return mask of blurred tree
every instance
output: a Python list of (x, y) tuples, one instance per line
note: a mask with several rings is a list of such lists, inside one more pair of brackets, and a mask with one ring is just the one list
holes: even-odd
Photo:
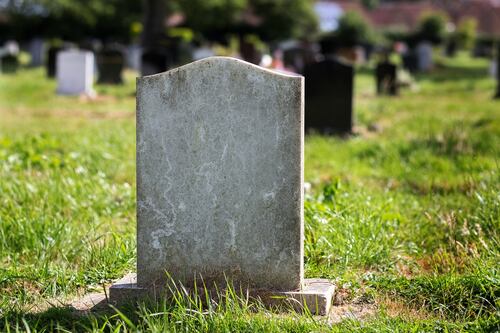
[(362, 2), (363, 6), (370, 10), (374, 9), (378, 6), (380, 1), (378, 0), (362, 0)]
[(312, 4), (314, 0), (141, 0), (5, 0), (10, 20), (11, 29), (19, 39), (30, 38), (35, 35), (49, 37), (56, 37), (76, 41), (89, 37), (94, 37), (102, 39), (129, 40), (140, 31), (143, 46), (155, 45), (165, 37), (168, 27), (166, 23), (170, 13), (183, 13), (185, 17), (185, 25), (204, 35), (211, 37), (228, 33), (255, 34), (268, 41), (309, 36), (316, 31), (317, 23)]
[(10, 24), (17, 39), (26, 39), (35, 36), (55, 37), (73, 40), (77, 40), (87, 37), (99, 37), (103, 39), (128, 39), (130, 35), (130, 25), (140, 20), (141, 4), (138, 0), (7, 0), (6, 11), (10, 17)]
[(425, 40), (436, 44), (440, 43), (445, 39), (446, 35), (446, 27), (448, 20), (447, 16), (444, 13), (435, 12), (424, 15), (421, 20), (417, 32), (418, 38), (421, 40)]
[(213, 31), (221, 31), (221, 32), (233, 29), (241, 21), (244, 10), (246, 9), (248, 4), (247, 0), (178, 0), (178, 5), (185, 16), (187, 25), (194, 29), (196, 31), (203, 33), (209, 33)]
[(455, 34), (457, 42), (460, 47), (468, 50), (472, 49), (475, 43), (477, 31), (477, 21), (473, 18), (467, 18), (460, 22), (457, 29)]
[(340, 18), (338, 28), (333, 35), (336, 37), (337, 43), (341, 46), (349, 47), (361, 44), (370, 42), (373, 38), (370, 27), (363, 17), (359, 13), (355, 12), (348, 12)]
[(250, 4), (250, 8), (253, 13), (263, 21), (256, 27), (256, 32), (262, 39), (270, 41), (287, 39), (292, 38), (298, 38), (311, 37), (317, 31), (318, 21), (313, 9), (313, 0), (249, 0)]
[(141, 43), (143, 47), (148, 48), (152, 48), (156, 46), (162, 40), (165, 35), (165, 20), (168, 14), (167, 9), (170, 2), (166, 0), (143, 0), (143, 28), (141, 36)]

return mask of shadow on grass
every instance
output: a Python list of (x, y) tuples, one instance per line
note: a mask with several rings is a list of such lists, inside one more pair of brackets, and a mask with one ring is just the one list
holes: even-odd
[[(112, 322), (120, 320), (116, 317), (116, 313), (110, 306), (102, 306), (97, 310), (86, 311), (78, 310), (71, 306), (64, 306), (60, 307), (52, 307), (45, 311), (36, 313), (25, 313), (17, 312), (6, 314), (0, 324), (0, 331), (4, 332), (13, 331), (47, 331), (49, 332), (63, 330), (75, 332), (91, 331), (93, 328), (106, 326)], [(130, 314), (134, 316), (134, 312), (129, 310)]]

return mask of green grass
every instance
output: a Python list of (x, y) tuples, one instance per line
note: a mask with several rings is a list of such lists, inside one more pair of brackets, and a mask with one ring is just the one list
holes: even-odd
[[(372, 308), (375, 312), (362, 320), (345, 319), (339, 323), (297, 314), (277, 315), (234, 294), (224, 296), (219, 303), (203, 306), (196, 297), (181, 294), (173, 301), (149, 307), (89, 315), (78, 315), (64, 304), (82, 294), (98, 290), (135, 267), (135, 105), (133, 73), (128, 73), (123, 87), (98, 86), (99, 99), (95, 100), (56, 96), (54, 82), (45, 78), (42, 70), (25, 69), (13, 76), (0, 76), (0, 331), (232, 331), (313, 331), (412, 332), (499, 331), (500, 324), (500, 102), (492, 100), (495, 84), (487, 75), (487, 62), (461, 57), (453, 60), (443, 59), (434, 73), (416, 76), (417, 89), (403, 91), (400, 98), (375, 97), (372, 73), (366, 68), (357, 71), (355, 104), (358, 135), (347, 140), (318, 136), (306, 137), (305, 179), (313, 185), (305, 200), (305, 257), (307, 277), (326, 277), (335, 280), (339, 289), (336, 305)], [(373, 127), (382, 129), (375, 132), (368, 131)]]

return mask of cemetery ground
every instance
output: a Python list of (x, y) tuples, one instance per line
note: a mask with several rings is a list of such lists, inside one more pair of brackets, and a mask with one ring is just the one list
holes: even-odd
[(348, 139), (312, 135), (305, 138), (305, 180), (312, 185), (305, 198), (305, 277), (322, 277), (334, 280), (338, 288), (333, 311), (329, 317), (319, 318), (303, 314), (274, 314), (232, 293), (219, 303), (204, 307), (197, 298), (179, 297), (175, 301), (154, 306), (90, 314), (76, 311), (66, 304), (86, 293), (102, 291), (112, 281), (135, 269), (135, 84), (133, 74), (127, 73), (125, 86), (97, 86), (98, 99), (55, 96), (56, 85), (39, 69), (23, 69), (15, 75), (0, 77), (0, 331), (52, 331), (58, 329), (69, 331), (258, 331), (497, 331), (500, 327), (500, 102), (492, 100), (495, 82), (486, 75), (488, 62), (460, 57), (453, 60), (442, 60), (440, 67), (432, 74), (416, 76), (416, 90), (403, 90), (401, 97), (376, 97), (373, 73), (368, 69), (357, 70), (355, 105), (358, 135)]

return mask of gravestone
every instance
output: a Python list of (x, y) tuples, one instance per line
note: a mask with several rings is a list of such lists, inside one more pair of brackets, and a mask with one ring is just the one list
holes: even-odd
[(385, 61), (378, 64), (376, 68), (376, 80), (377, 94), (380, 95), (387, 94), (393, 96), (398, 95), (397, 68), (397, 66), (393, 64), (388, 61)]
[(272, 294), (295, 299), (317, 313), (325, 313), (330, 305), (334, 287), (326, 280), (303, 280), (303, 77), (281, 74), (236, 59), (223, 57), (210, 57), (155, 76), (138, 78), (137, 83), (137, 277), (128, 276), (110, 288), (110, 301), (116, 303), (134, 298), (161, 294), (162, 288), (170, 282), (166, 271), (174, 281), (188, 288), (199, 286), (224, 286), (229, 279), (236, 286), (255, 292), (260, 296)]
[(57, 89), (57, 93), (63, 95), (79, 95), (83, 94), (91, 96), (94, 95), (93, 87), (94, 75), (94, 56), (92, 52), (75, 50), (68, 50), (66, 51), (62, 51), (57, 54), (57, 68), (56, 72), (58, 85)]
[(57, 55), (59, 52), (63, 50), (63, 48), (58, 46), (52, 46), (48, 48), (47, 55), (46, 70), (48, 78), (54, 78), (56, 75)]
[(142, 49), (139, 45), (135, 44), (133, 44), (126, 47), (126, 63), (127, 67), (134, 70), (139, 71), (141, 67), (141, 61)]
[(157, 74), (166, 71), (169, 67), (169, 63), (170, 63), (168, 55), (166, 50), (158, 49), (149, 49), (144, 51), (141, 57), (141, 75), (145, 76)]
[(15, 41), (7, 41), (0, 49), (0, 73), (8, 74), (12, 74), (16, 72), (19, 66), (19, 62), (18, 58), (19, 52), (19, 44)]
[(354, 70), (352, 66), (343, 63), (333, 58), (328, 58), (322, 61), (312, 64), (305, 67), (304, 74), (306, 82), (306, 89), (305, 102), (306, 106), (305, 119), (305, 124), (306, 130), (314, 130), (326, 134), (348, 134), (352, 132), (353, 120), (353, 92)]
[(496, 72), (497, 82), (497, 90), (495, 96), (496, 99), (500, 99), (500, 43), (498, 44), (497, 45), (497, 50), (496, 54), (497, 68)]
[(122, 73), (124, 66), (125, 59), (122, 50), (118, 47), (107, 47), (99, 53), (97, 57), (98, 75), (98, 83), (103, 84), (122, 84), (123, 82)]
[(43, 65), (44, 47), (44, 43), (43, 39), (39, 38), (34, 38), (29, 42), (28, 49), (31, 56), (31, 61), (30, 65), (33, 67), (38, 67)]
[(414, 73), (418, 71), (418, 58), (414, 50), (410, 50), (403, 54), (402, 57), (403, 67), (411, 73)]
[(433, 65), (433, 55), (432, 44), (428, 42), (422, 42), (417, 45), (415, 52), (416, 50), (418, 69), (420, 71), (428, 71), (432, 69)]
[(15, 55), (8, 53), (6, 53), (2, 55), (0, 53), (0, 72), (4, 74), (12, 74), (16, 73), (19, 66), (19, 63), (17, 55)]

